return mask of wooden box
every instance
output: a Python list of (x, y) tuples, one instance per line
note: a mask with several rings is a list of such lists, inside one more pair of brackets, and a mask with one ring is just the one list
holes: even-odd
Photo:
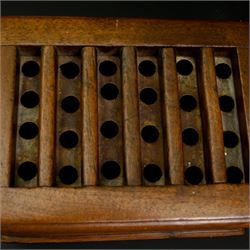
[(249, 130), (248, 22), (192, 21), (112, 18), (26, 17), (1, 17), (1, 137), (1, 216), (2, 240), (6, 242), (64, 242), (181, 237), (197, 237), (239, 235), (249, 226)]

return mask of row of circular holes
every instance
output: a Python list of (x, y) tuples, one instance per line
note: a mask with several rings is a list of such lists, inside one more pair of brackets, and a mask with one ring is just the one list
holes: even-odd
[[(37, 174), (37, 166), (33, 162), (27, 161), (19, 165), (18, 174), (23, 180), (27, 181), (33, 179)], [(74, 167), (70, 166), (64, 166), (59, 173), (59, 177), (62, 182), (67, 185), (73, 184), (77, 180), (78, 176), (78, 172)], [(102, 172), (103, 176), (110, 180), (116, 178), (120, 175), (120, 167), (118, 163), (114, 161), (108, 161), (103, 164), (102, 168)], [(162, 175), (162, 171), (159, 166), (153, 164), (149, 164), (144, 167), (143, 172), (144, 177), (147, 181), (151, 182), (155, 182), (159, 180)], [(186, 169), (185, 174), (185, 179), (191, 184), (199, 184), (203, 178), (203, 174), (200, 168), (196, 166), (191, 166)], [(239, 168), (234, 166), (227, 167), (227, 179), (229, 183), (241, 183), (243, 177), (243, 173)]]
[[(72, 131), (67, 131), (61, 135), (60, 140), (61, 144), (68, 148), (76, 146), (78, 141), (78, 137), (76, 133)], [(60, 67), (64, 76), (71, 79), (75, 77), (79, 74), (79, 66), (71, 62), (65, 64)], [(75, 97), (69, 96), (62, 101), (62, 108), (67, 112), (75, 112), (79, 107), (79, 101)], [(141, 133), (147, 142), (153, 142), (158, 139), (159, 134), (158, 130), (153, 126), (145, 126)], [(101, 90), (102, 96), (110, 100), (116, 98), (119, 92), (117, 88), (114, 84), (108, 83)], [(152, 88), (143, 89), (140, 95), (141, 100), (147, 104), (151, 104), (155, 102), (157, 98), (156, 92)], [(107, 121), (101, 128), (101, 132), (106, 133), (107, 137), (110, 138), (114, 137), (118, 132), (118, 126), (113, 121)], [(193, 129), (186, 129), (183, 133), (183, 142), (189, 145), (194, 145), (198, 140), (198, 133)], [(147, 60), (140, 63), (139, 68), (140, 73), (146, 76), (152, 76), (155, 72), (155, 65), (150, 61)], [(99, 69), (101, 73), (108, 76), (113, 75), (116, 71), (116, 64), (110, 61), (105, 61), (100, 64)], [(25, 63), (22, 69), (23, 73), (27, 76), (32, 77), (36, 75), (35, 72), (39, 73), (39, 67), (37, 63), (33, 61)], [(182, 60), (177, 63), (177, 71), (183, 75), (187, 75), (191, 73), (193, 69), (192, 64), (187, 60)], [(196, 107), (196, 100), (191, 96), (182, 96), (180, 104), (184, 110), (189, 111)], [(223, 67), (227, 66), (226, 64), (222, 64), (215, 67), (221, 67), (216, 69), (217, 75), (221, 73), (221, 78), (225, 78), (225, 74), (222, 75), (224, 71)], [(38, 131), (37, 125), (29, 123), (29, 128), (33, 127), (34, 131)], [(39, 99), (38, 94), (34, 99), (38, 105)], [(231, 69), (226, 68), (227, 72), (231, 74)], [(111, 89), (112, 96), (107, 96)], [(150, 163), (150, 169), (155, 165)], [(31, 93), (25, 92), (26, 96)], [(185, 103), (190, 103), (190, 105), (185, 105)], [(26, 102), (21, 100), (22, 104)], [(23, 98), (24, 100), (29, 98)], [(70, 104), (74, 104), (71, 107)]]

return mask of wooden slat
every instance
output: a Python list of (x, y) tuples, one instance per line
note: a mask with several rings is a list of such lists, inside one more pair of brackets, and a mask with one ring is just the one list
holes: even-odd
[(54, 158), (55, 154), (55, 115), (56, 93), (56, 76), (55, 53), (55, 49), (51, 46), (45, 46), (42, 50), (42, 56), (41, 61), (42, 65), (41, 70), (40, 100), (40, 119), (39, 158), (39, 186), (50, 186), (54, 185), (55, 181), (55, 162)]
[(96, 67), (96, 55), (95, 48), (91, 47), (85, 47), (82, 52), (83, 61), (82, 86), (82, 103), (83, 107), (82, 120), (83, 127), (82, 134), (83, 138), (82, 142), (83, 158), (83, 175), (84, 185), (96, 185), (98, 180), (98, 143), (97, 110), (97, 90)]
[(250, 136), (249, 123), (249, 49), (237, 48), (236, 53), (235, 52), (232, 61), (235, 80), (235, 93), (238, 110), (238, 114), (240, 126), (241, 139), (243, 147), (242, 148), (243, 158), (245, 169), (245, 175), (246, 181), (249, 181), (249, 140)]
[(11, 180), (13, 172), (12, 168), (14, 157), (13, 153), (14, 143), (13, 127), (14, 123), (15, 109), (14, 103), (15, 104), (16, 78), (16, 48), (13, 46), (1, 46), (1, 81), (0, 85), (1, 99), (1, 116), (0, 137), (1, 153), (0, 160), (1, 172), (0, 182), (2, 187), (7, 187), (11, 185)]
[(141, 174), (140, 151), (140, 142), (139, 119), (138, 94), (137, 83), (137, 74), (136, 53), (134, 47), (124, 47), (122, 53), (122, 75), (123, 97), (123, 116), (124, 150), (124, 154), (126, 171), (127, 185), (141, 185)]
[(222, 120), (220, 112), (219, 101), (217, 91), (214, 57), (213, 52), (211, 48), (202, 48), (200, 58), (200, 71), (198, 72), (199, 76), (198, 86), (199, 88), (200, 104), (203, 111), (201, 114), (203, 119), (203, 130), (205, 145), (205, 155), (207, 162), (207, 166), (211, 171), (212, 176), (211, 176), (214, 183), (221, 183), (226, 182), (226, 166), (224, 154), (224, 146), (223, 135)]
[(182, 148), (181, 127), (180, 110), (179, 106), (178, 89), (176, 67), (176, 60), (174, 50), (173, 48), (166, 48), (162, 50), (162, 70), (163, 74), (162, 78), (163, 90), (163, 122), (166, 136), (165, 140), (166, 146), (164, 147), (166, 151), (164, 152), (167, 156), (167, 168), (169, 172), (170, 184), (184, 184), (184, 171), (183, 152)]
[(140, 46), (145, 45), (159, 46), (180, 45), (185, 46), (189, 45), (201, 47), (204, 46), (233, 46), (248, 47), (249, 44), (247, 35), (248, 31), (248, 22), (210, 21), (165, 20), (157, 19), (152, 20), (131, 18), (130, 19), (122, 18), (95, 18), (73, 17), (2, 17), (1, 43), (4, 45), (20, 44), (25, 45), (51, 45), (82, 45), (129, 46), (136, 45)]

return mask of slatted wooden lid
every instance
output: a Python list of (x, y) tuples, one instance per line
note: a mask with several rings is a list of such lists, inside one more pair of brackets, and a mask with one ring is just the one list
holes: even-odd
[(249, 224), (248, 198), (249, 166), (248, 121), (248, 24), (229, 22), (204, 22), (131, 19), (47, 18), (3, 17), (2, 21), (1, 72), (1, 146), (2, 228), (5, 241), (65, 241), (132, 238), (146, 237), (150, 238), (169, 237), (175, 231), (176, 236), (236, 234)]

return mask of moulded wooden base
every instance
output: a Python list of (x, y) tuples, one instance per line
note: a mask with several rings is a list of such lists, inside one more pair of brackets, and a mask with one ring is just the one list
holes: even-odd
[(2, 188), (2, 227), (3, 241), (38, 242), (51, 242), (105, 240), (139, 239), (152, 238), (185, 237), (197, 237), (235, 235), (242, 233), (244, 228), (248, 227), (250, 221), (249, 206), (245, 201), (249, 199), (248, 192), (248, 185), (228, 185), (219, 184), (215, 185), (188, 186), (150, 187), (108, 187), (64, 188)]

